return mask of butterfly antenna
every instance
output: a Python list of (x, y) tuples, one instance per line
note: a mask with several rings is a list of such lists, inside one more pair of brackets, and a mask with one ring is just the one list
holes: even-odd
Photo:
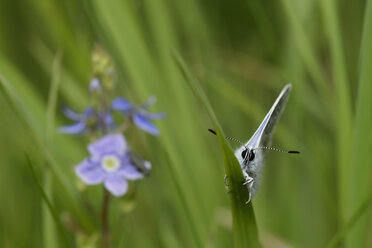
[(226, 136), (225, 138), (229, 140), (231, 140), (241, 144), (244, 146), (245, 146), (245, 144), (239, 140), (238, 139)]
[(299, 151), (289, 150), (282, 150), (277, 148), (269, 147), (256, 147), (258, 148), (254, 148), (256, 149), (254, 150), (259, 149), (271, 150), (280, 152), (285, 153), (299, 154), (300, 153)]
[[(229, 140), (231, 140), (241, 144), (245, 147), (246, 147), (244, 143), (239, 140), (238, 139), (226, 136), (225, 138)], [(215, 135), (217, 135), (215, 131), (211, 129), (208, 129), (208, 131), (209, 131)]]
[(217, 135), (215, 131), (211, 129), (208, 129), (208, 131), (215, 135)]

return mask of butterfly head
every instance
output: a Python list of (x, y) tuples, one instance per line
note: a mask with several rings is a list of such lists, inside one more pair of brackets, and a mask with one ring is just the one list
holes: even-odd
[(245, 147), (241, 154), (241, 156), (243, 160), (243, 164), (247, 164), (249, 162), (254, 160), (255, 158), (255, 153), (254, 149), (250, 149), (246, 147)]

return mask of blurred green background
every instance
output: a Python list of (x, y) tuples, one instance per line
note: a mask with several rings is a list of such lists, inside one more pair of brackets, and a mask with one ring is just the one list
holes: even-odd
[[(217, 139), (208, 133), (211, 123), (201, 104), (193, 94), (172, 55), (176, 50), (184, 57), (193, 74), (201, 83), (226, 134), (244, 141), (252, 135), (284, 85), (290, 82), (293, 86), (290, 99), (273, 137), (273, 147), (301, 150), (300, 157), (273, 152), (267, 154), (262, 185), (253, 203), (261, 242), (264, 247), (323, 247), (352, 219), (355, 224), (341, 233), (344, 247), (372, 247), (372, 220), (370, 204), (363, 207), (355, 218), (355, 213), (371, 194), (372, 165), (371, 161), (372, 83), (372, 1), (294, 0), (269, 1), (249, 0), (225, 1), (136, 0), (26, 1), (0, 0), (0, 162), (0, 247), (63, 247), (60, 238), (26, 162), (24, 151), (28, 153), (45, 188), (64, 226), (70, 242), (77, 247), (96, 247), (99, 236), (99, 219), (97, 215), (101, 200), (101, 186), (90, 187), (83, 192), (72, 168), (88, 155), (86, 150), (87, 138), (57, 134), (56, 127), (70, 123), (59, 110), (62, 103), (80, 111), (89, 104), (87, 87), (92, 76), (91, 53), (96, 42), (101, 44), (114, 60), (120, 94), (139, 105), (153, 94), (159, 99), (153, 110), (167, 112), (167, 119), (156, 122), (162, 132), (159, 137), (150, 136), (132, 128), (126, 137), (134, 150), (153, 163), (151, 176), (135, 184), (132, 191), (122, 199), (112, 200), (110, 221), (113, 231), (113, 247), (232, 247), (232, 229), (229, 201), (224, 188), (222, 158)], [(59, 83), (58, 91), (50, 87)]]

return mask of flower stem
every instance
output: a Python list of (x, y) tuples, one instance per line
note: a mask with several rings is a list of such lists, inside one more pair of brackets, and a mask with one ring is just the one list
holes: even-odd
[(102, 204), (102, 211), (101, 215), (102, 227), (101, 233), (102, 231), (102, 247), (105, 248), (109, 248), (110, 246), (109, 226), (109, 207), (110, 193), (105, 189), (104, 188), (104, 192)]
[(117, 133), (122, 133), (126, 131), (129, 127), (131, 123), (131, 121), (127, 121), (125, 122), (115, 130)]

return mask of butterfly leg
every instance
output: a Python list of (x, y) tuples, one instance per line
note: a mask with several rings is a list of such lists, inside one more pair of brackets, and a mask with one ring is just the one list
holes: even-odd
[(252, 196), (252, 188), (254, 183), (254, 179), (248, 175), (244, 170), (243, 172), (244, 177), (245, 179), (245, 183), (244, 181), (243, 185), (247, 185), (249, 193), (249, 198), (246, 202), (247, 205), (251, 200)]
[(225, 174), (224, 179), (224, 183), (227, 191), (226, 192), (227, 194), (230, 193), (229, 188), (229, 186), (227, 182), (227, 177)]

